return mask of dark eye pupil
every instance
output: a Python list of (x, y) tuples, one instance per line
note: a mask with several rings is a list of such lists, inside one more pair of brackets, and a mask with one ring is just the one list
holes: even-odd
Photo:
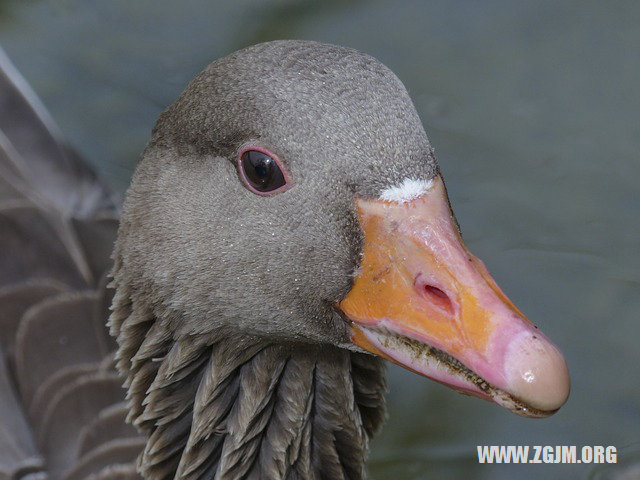
[(255, 172), (261, 179), (265, 179), (268, 178), (269, 174), (273, 167), (272, 168), (272, 163), (267, 161), (267, 162), (262, 163), (255, 165), (257, 164), (252, 164), (255, 170)]
[(248, 182), (250, 183), (252, 187), (261, 192), (267, 192), (272, 191), (282, 186), (286, 183), (284, 176), (278, 165), (274, 159), (265, 153), (255, 150), (248, 150), (242, 154), (241, 161), (241, 166)]

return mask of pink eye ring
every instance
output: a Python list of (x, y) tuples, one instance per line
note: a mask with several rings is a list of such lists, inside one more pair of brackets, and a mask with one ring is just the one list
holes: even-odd
[(253, 146), (249, 146), (242, 149), (238, 156), (238, 168), (241, 180), (249, 190), (256, 194), (264, 196), (279, 193), (289, 188), (291, 182), (288, 173), (276, 155), (261, 147)]

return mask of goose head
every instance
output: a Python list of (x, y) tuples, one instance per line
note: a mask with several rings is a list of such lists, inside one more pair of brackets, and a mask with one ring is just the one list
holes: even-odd
[[(483, 265), (464, 246), (431, 145), (405, 88), (391, 71), (371, 57), (351, 49), (305, 41), (277, 41), (253, 46), (214, 62), (193, 80), (181, 96), (160, 116), (128, 191), (115, 252), (116, 303), (143, 304), (171, 339), (190, 338), (205, 345), (240, 334), (274, 343), (319, 348), (330, 347), (380, 356), (462, 392), (494, 401), (523, 416), (546, 416), (556, 411), (566, 400), (570, 389), (567, 368), (560, 351), (508, 300)], [(130, 362), (136, 351), (126, 352), (129, 344), (119, 337), (121, 362)]]

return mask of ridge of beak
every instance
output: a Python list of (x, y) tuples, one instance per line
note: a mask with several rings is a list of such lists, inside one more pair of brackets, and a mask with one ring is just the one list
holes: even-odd
[(356, 198), (357, 213), (364, 235), (364, 248), (359, 272), (350, 291), (338, 306), (350, 322), (353, 342), (361, 348), (465, 393), (494, 401), (520, 415), (538, 417), (553, 414), (568, 398), (570, 384), (567, 366), (558, 348), (546, 337), (518, 310), (497, 285), (482, 262), (467, 250), (456, 227), (442, 180), (436, 175), (427, 191), (413, 200), (404, 202)]

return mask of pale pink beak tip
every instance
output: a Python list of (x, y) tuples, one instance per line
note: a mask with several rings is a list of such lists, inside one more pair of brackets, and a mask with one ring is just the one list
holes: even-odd
[(563, 356), (557, 347), (542, 334), (536, 331), (527, 331), (520, 334), (509, 343), (504, 357), (506, 378), (508, 386), (507, 390), (514, 396), (534, 408), (544, 411), (551, 412), (560, 408), (566, 401), (569, 395), (570, 387), (569, 372)]

